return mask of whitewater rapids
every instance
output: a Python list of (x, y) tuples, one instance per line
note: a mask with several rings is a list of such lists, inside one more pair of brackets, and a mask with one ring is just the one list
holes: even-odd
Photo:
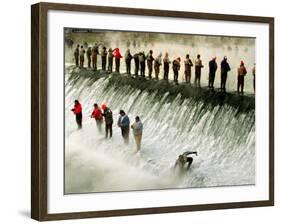
[[(108, 86), (110, 76), (101, 78), (95, 81), (84, 76), (77, 81), (70, 79), (70, 75), (66, 73), (65, 82), (65, 193), (79, 193), (157, 189), (203, 187), (246, 185), (255, 184), (255, 110), (239, 113), (230, 105), (216, 106), (205, 106), (203, 102), (187, 98), (183, 101), (178, 94), (175, 100), (171, 101), (168, 93), (159, 97), (156, 92), (152, 94), (145, 91), (136, 90), (129, 86)], [(120, 130), (117, 126), (118, 113), (122, 108), (128, 115), (132, 124), (136, 115), (139, 115), (144, 125), (142, 144), (141, 150), (137, 153), (133, 136), (131, 131), (129, 145), (124, 145)], [(94, 103), (100, 104), (104, 103), (110, 107), (114, 114), (113, 138), (105, 140), (104, 133), (98, 132), (94, 119), (90, 118)], [(194, 156), (194, 161), (188, 172), (178, 173), (173, 168), (178, 155), (188, 150), (198, 152), (198, 156)], [(78, 131), (74, 116), (71, 110), (75, 98), (81, 102), (83, 109), (83, 129)]]

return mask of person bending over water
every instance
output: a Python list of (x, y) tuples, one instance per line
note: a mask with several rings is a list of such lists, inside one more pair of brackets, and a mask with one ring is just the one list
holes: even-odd
[(193, 158), (190, 156), (189, 155), (195, 154), (196, 156), (198, 155), (196, 151), (187, 151), (180, 155), (179, 156), (176, 162), (174, 168), (178, 167), (182, 169), (184, 168), (187, 163), (187, 170), (190, 167), (193, 161)]

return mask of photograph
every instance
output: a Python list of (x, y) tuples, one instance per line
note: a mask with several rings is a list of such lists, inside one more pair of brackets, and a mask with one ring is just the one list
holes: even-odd
[(116, 30), (107, 30), (86, 28), (64, 27), (64, 103), (64, 194), (75, 194), (105, 192), (156, 190), (221, 187), (255, 185), (256, 181), (255, 124), (255, 94), (256, 38), (251, 36), (233, 36), (205, 35), (193, 33), (169, 33)]

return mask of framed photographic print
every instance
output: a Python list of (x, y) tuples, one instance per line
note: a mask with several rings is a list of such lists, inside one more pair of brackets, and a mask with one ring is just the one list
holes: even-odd
[(274, 18), (144, 9), (46, 3), (32, 4), (32, 47), (31, 51), (32, 89), (32, 218), (40, 221), (66, 219), (147, 214), (248, 207), (269, 206), (274, 205)]

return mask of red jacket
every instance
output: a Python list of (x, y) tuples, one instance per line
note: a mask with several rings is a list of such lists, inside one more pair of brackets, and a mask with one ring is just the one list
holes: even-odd
[(97, 120), (102, 120), (103, 118), (102, 113), (100, 108), (95, 108), (92, 113), (92, 117), (96, 119)]
[(118, 59), (122, 58), (122, 56), (119, 50), (119, 48), (118, 48), (114, 49), (114, 50), (113, 54), (116, 59)]
[(74, 113), (75, 114), (83, 113), (82, 112), (82, 107), (80, 103), (79, 103), (77, 104), (76, 104), (72, 110)]

